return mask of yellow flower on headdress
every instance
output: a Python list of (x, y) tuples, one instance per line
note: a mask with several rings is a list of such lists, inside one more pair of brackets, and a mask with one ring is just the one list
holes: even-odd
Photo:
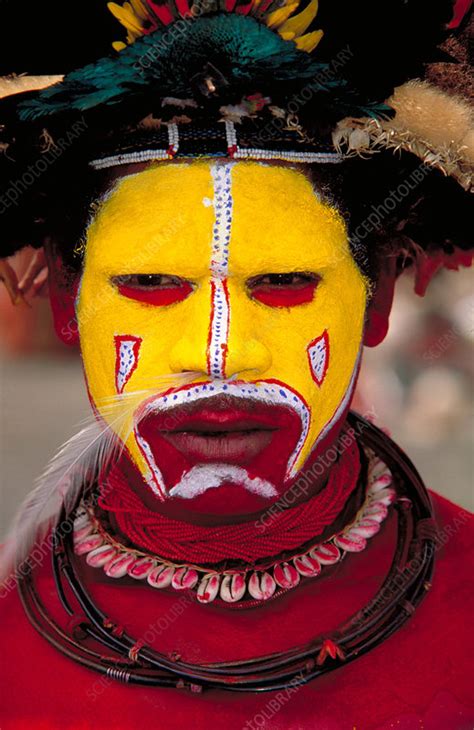
[[(303, 0), (285, 0), (281, 7), (266, 13), (259, 12), (263, 0), (254, 0), (248, 15), (257, 17), (271, 29), (276, 31), (284, 40), (293, 41), (299, 50), (311, 53), (319, 43), (323, 35), (323, 31), (319, 30), (305, 33), (317, 15), (318, 9), (318, 0), (311, 0), (300, 14), (294, 15), (301, 5)], [(108, 9), (127, 31), (126, 43), (121, 41), (113, 43), (114, 49), (118, 51), (123, 50), (127, 44), (131, 44), (138, 38), (150, 32), (146, 26), (156, 27), (156, 12), (152, 12), (154, 8), (166, 13), (167, 17), (179, 18), (187, 9), (187, 0), (170, 0), (167, 4), (156, 7), (154, 1), (147, 5), (147, 0), (131, 0), (120, 5), (114, 2), (108, 2)], [(158, 20), (163, 24), (167, 24), (161, 16)]]
[[(146, 9), (141, 0), (131, 0), (131, 2), (125, 2), (122, 6), (114, 2), (109, 2), (107, 5), (108, 9), (127, 31), (127, 35), (126, 39), (128, 44), (132, 44), (136, 39), (144, 35), (144, 23), (150, 19)], [(122, 42), (116, 42), (112, 45), (117, 51), (121, 50), (127, 46)]]
[(304, 10), (296, 16), (292, 14), (301, 6), (301, 1), (286, 0), (286, 4), (269, 14), (266, 19), (267, 26), (277, 31), (284, 40), (292, 40), (300, 50), (310, 53), (315, 49), (323, 35), (323, 31), (319, 30), (303, 35), (317, 15), (318, 9), (318, 0), (311, 0)]

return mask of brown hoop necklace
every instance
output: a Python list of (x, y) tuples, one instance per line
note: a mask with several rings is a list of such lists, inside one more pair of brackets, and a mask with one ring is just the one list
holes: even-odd
[[(186, 688), (198, 692), (204, 689), (223, 689), (242, 692), (275, 691), (308, 682), (359, 657), (384, 641), (402, 626), (413, 613), (430, 588), (434, 561), (436, 532), (429, 495), (414, 466), (394, 442), (381, 431), (355, 413), (351, 413), (348, 420), (362, 434), (359, 442), (379, 455), (392, 471), (397, 494), (395, 505), (398, 519), (397, 542), (390, 569), (380, 589), (371, 601), (330, 635), (318, 636), (305, 646), (248, 660), (200, 665), (173, 659), (145, 645), (116, 624), (96, 606), (75, 569), (72, 532), (75, 510), (69, 515), (61, 514), (57, 525), (70, 524), (70, 531), (55, 529), (52, 553), (53, 568), (59, 599), (75, 627), (68, 632), (59, 627), (50, 617), (36, 589), (33, 571), (26, 573), (19, 582), (19, 592), (28, 618), (37, 631), (62, 653), (82, 665), (121, 682), (149, 686)], [(107, 649), (109, 653), (99, 653), (89, 646), (91, 640)], [(66, 585), (73, 597), (75, 607), (66, 595)]]

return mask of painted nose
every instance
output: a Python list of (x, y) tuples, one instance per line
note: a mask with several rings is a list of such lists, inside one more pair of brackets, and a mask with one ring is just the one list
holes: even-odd
[(244, 334), (239, 337), (234, 334), (228, 348), (225, 366), (225, 377), (229, 378), (234, 377), (241, 376), (245, 379), (254, 379), (260, 377), (270, 368), (272, 361), (271, 354), (264, 344), (256, 339), (249, 337)]
[(212, 351), (209, 347), (209, 333), (204, 337), (198, 338), (190, 333), (178, 339), (169, 354), (169, 364), (172, 373), (193, 372), (219, 379), (224, 379), (241, 375), (245, 378), (259, 377), (270, 368), (272, 360), (270, 353), (263, 344), (255, 339), (243, 336), (239, 338), (233, 337), (232, 345), (221, 343), (220, 353), (217, 349)]
[(270, 368), (272, 361), (271, 354), (265, 345), (245, 329), (236, 326), (235, 318), (229, 332), (225, 327), (218, 329), (212, 319), (204, 326), (203, 320), (200, 316), (195, 322), (189, 320), (185, 331), (178, 336), (169, 352), (169, 366), (172, 373), (179, 373), (191, 371), (217, 379), (224, 379), (241, 375), (245, 378), (255, 378), (261, 376)]
[(254, 327), (255, 321), (249, 314), (246, 296), (237, 286), (229, 285), (228, 279), (213, 276), (193, 299), (194, 306), (186, 323), (184, 331), (177, 333), (178, 337), (170, 352), (169, 363), (172, 372), (192, 371), (218, 379), (225, 379), (241, 375), (245, 378), (257, 378), (267, 371), (272, 362), (271, 354), (263, 342), (259, 339)]
[(176, 337), (175, 342), (169, 352), (169, 361), (170, 371), (173, 373), (194, 372), (200, 375), (207, 375), (208, 371), (207, 360), (207, 332), (200, 333), (190, 326), (187, 331), (182, 333)]

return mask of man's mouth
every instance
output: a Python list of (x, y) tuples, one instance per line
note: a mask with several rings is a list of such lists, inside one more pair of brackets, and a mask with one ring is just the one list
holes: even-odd
[[(209, 496), (202, 491), (204, 481), (209, 484), (206, 491), (228, 490), (241, 479), (252, 481), (243, 489), (254, 497), (257, 487), (263, 493), (263, 485), (283, 483), (306, 437), (309, 419), (306, 407), (296, 393), (276, 381), (263, 381), (259, 383), (221, 383), (213, 382), (188, 386), (147, 401), (136, 413), (135, 437), (150, 471), (147, 480), (161, 500), (174, 493), (176, 485), (184, 483), (190, 474), (199, 481), (199, 499), (204, 500)], [(215, 480), (208, 471), (208, 466), (216, 469)], [(197, 492), (195, 484), (185, 488), (190, 492)]]
[(146, 430), (164, 439), (187, 459), (193, 462), (210, 462), (219, 461), (228, 463), (245, 464), (255, 457), (271, 443), (273, 436), (278, 427), (271, 423), (270, 414), (245, 415), (235, 410), (226, 410), (201, 408), (198, 412), (190, 414), (181, 414), (176, 425), (168, 429), (167, 419), (162, 424), (159, 416), (150, 416), (147, 420)]
[(257, 427), (253, 424), (244, 421), (227, 426), (215, 424), (191, 424), (187, 427), (171, 431), (163, 431), (161, 435), (188, 459), (203, 461), (220, 461), (243, 464), (256, 456), (271, 443), (273, 433), (276, 429), (265, 426)]

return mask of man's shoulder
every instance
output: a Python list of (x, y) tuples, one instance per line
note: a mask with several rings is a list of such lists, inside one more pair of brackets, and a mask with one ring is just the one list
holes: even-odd
[[(464, 557), (464, 561), (469, 557), (474, 559), (474, 513), (435, 492), (430, 491), (437, 531), (436, 541), (438, 558), (443, 560), (456, 558), (461, 552)], [(462, 566), (458, 565), (458, 569), (462, 569)]]
[(446, 497), (435, 491), (430, 489), (429, 492), (434, 508), (441, 518), (444, 516), (459, 516), (465, 523), (469, 520), (474, 521), (474, 513), (468, 509), (452, 501)]

